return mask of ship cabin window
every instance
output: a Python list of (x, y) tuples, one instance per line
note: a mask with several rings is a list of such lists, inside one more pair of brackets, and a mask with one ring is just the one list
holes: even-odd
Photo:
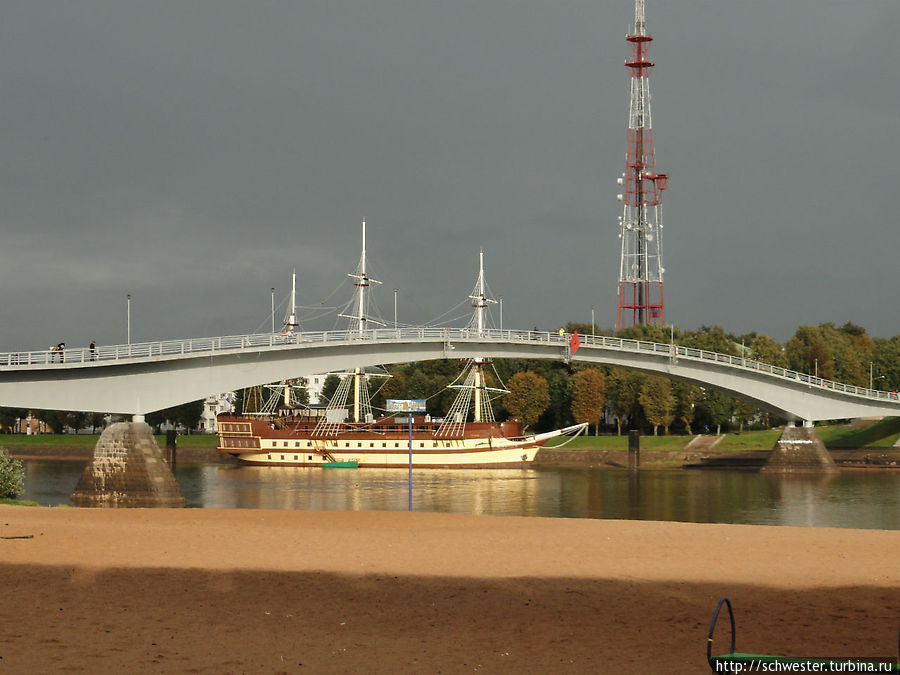
[(374, 448), (375, 446), (376, 445), (372, 442), (370, 442), (369, 446), (370, 448)]
[(271, 454), (267, 454), (267, 459), (271, 460), (272, 458)]
[(295, 442), (295, 447), (299, 447), (300, 446), (300, 442), (298, 441)]
[(312, 460), (312, 456), (310, 455), (308, 455), (308, 461), (311, 461)]
[(360, 442), (358, 442), (358, 447), (360, 448), (362, 447), (362, 443)]
[(387, 443), (385, 442), (383, 442), (382, 445), (383, 448), (386, 448), (387, 447)]
[(446, 448), (450, 448), (451, 447), (451, 443), (449, 442), (445, 442), (445, 446)]
[(438, 443), (436, 440), (433, 444), (433, 447), (438, 447)]
[(394, 446), (395, 448), (399, 448), (400, 447), (398, 442), (395, 442)]
[(298, 456), (296, 455), (294, 455), (294, 461), (297, 461), (298, 460)]
[(283, 460), (284, 460), (284, 455), (280, 455), (280, 459)]

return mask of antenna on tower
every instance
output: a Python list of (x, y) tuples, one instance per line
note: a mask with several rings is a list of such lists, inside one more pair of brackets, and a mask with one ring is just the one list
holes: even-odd
[(663, 299), (662, 222), (661, 195), (667, 186), (668, 174), (656, 173), (652, 132), (651, 99), (649, 87), (649, 77), (654, 65), (647, 55), (649, 45), (653, 40), (646, 29), (645, 0), (635, 0), (635, 17), (633, 29), (626, 39), (632, 46), (632, 58), (624, 63), (631, 73), (631, 87), (626, 170), (618, 182), (625, 186), (624, 193), (617, 196), (623, 203), (623, 214), (619, 219), (621, 249), (618, 294), (617, 330), (633, 325), (652, 323), (666, 324)]

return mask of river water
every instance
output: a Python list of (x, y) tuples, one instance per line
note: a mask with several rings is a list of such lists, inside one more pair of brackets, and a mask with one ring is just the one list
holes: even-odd
[[(623, 470), (422, 470), (413, 472), (413, 509), (419, 511), (550, 517), (598, 518), (900, 530), (900, 471), (845, 471), (834, 477), (771, 477), (752, 472), (693, 470), (646, 470), (633, 475)], [(189, 507), (321, 510), (406, 510), (408, 506), (408, 472), (394, 469), (332, 469), (289, 467), (254, 467), (217, 464), (199, 465), (183, 464), (176, 467), (176, 477)], [(26, 491), (22, 498), (48, 505), (66, 504), (86, 463), (73, 461), (26, 461)]]

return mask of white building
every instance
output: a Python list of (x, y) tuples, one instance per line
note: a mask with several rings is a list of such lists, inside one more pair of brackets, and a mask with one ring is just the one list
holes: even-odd
[(229, 413), (233, 412), (233, 401), (235, 397), (235, 392), (229, 392), (224, 394), (212, 395), (204, 399), (204, 406), (202, 416), (198, 428), (201, 433), (217, 433), (218, 429), (217, 427), (216, 416), (220, 413)]

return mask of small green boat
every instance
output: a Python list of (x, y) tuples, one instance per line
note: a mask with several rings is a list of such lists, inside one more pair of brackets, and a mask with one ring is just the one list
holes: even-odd
[(358, 468), (358, 460), (350, 460), (346, 461), (326, 461), (321, 464), (322, 468)]

